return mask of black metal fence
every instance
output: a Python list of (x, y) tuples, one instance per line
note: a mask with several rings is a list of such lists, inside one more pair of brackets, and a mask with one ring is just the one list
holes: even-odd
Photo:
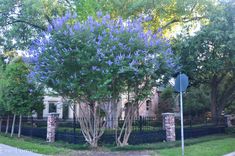
[[(217, 122), (215, 122), (211, 119), (213, 118), (203, 117), (185, 117), (184, 120), (184, 127), (187, 128), (192, 128), (203, 127), (218, 126), (216, 127), (221, 126), (225, 126), (226, 120), (225, 121), (225, 117), (222, 116), (217, 119)], [(176, 117), (175, 121), (176, 123), (176, 128), (180, 127), (180, 117)]]
[[(162, 122), (157, 119), (158, 118), (150, 117), (143, 117), (134, 118), (134, 120), (132, 126), (132, 132), (129, 139), (129, 143), (132, 144), (150, 143), (157, 142), (165, 140), (165, 132), (162, 128)], [(79, 122), (71, 120), (63, 121), (65, 120), (59, 120), (58, 122), (58, 126), (56, 134), (56, 139), (59, 140), (65, 140), (70, 143), (80, 144), (85, 143), (85, 140), (81, 132)], [(114, 128), (106, 127), (105, 130), (104, 134), (101, 138), (99, 142), (101, 144), (111, 144), (115, 143), (115, 135), (116, 129)], [(120, 119), (118, 119), (117, 123), (119, 128), (118, 128), (120, 132), (120, 127), (122, 127), (124, 120)], [(116, 119), (109, 119), (106, 123), (114, 123)]]
[[(195, 138), (204, 136), (209, 135), (223, 133), (225, 133), (225, 127), (223, 126), (209, 126), (205, 127), (201, 127), (187, 128), (184, 129), (184, 138), (186, 139), (191, 138)], [(177, 128), (176, 131), (176, 140), (180, 140), (181, 138), (181, 132), (180, 128)]]
[[(133, 130), (130, 136), (129, 141), (130, 144), (138, 144), (147, 143), (160, 142), (165, 140), (165, 132), (162, 128), (162, 120), (154, 118), (146, 117), (139, 117), (134, 119), (132, 128)], [(223, 133), (225, 132), (225, 127), (224, 122), (221, 118), (220, 124), (215, 125), (209, 119), (205, 119), (201, 118), (201, 119), (190, 118), (190, 120), (184, 120), (185, 126), (184, 134), (186, 139), (189, 138), (193, 138), (212, 134)], [(57, 123), (58, 125), (56, 133), (56, 140), (61, 140), (70, 143), (78, 144), (82, 144), (86, 143), (81, 131), (80, 126), (78, 121), (69, 120), (65, 120), (59, 119)], [(46, 139), (46, 135), (47, 119), (37, 119), (30, 117), (24, 117), (22, 121), (22, 135), (39, 138)], [(115, 143), (115, 129), (106, 127), (104, 135), (101, 138), (99, 142), (101, 144), (111, 144)], [(176, 139), (180, 139), (180, 123), (179, 119), (176, 119)], [(6, 118), (3, 118), (1, 129), (2, 132), (5, 132), (6, 126)], [(18, 117), (16, 120), (16, 124), (14, 132), (17, 133), (18, 131)], [(120, 128), (124, 121), (119, 118), (117, 122)], [(8, 132), (11, 130), (12, 117), (11, 116)]]

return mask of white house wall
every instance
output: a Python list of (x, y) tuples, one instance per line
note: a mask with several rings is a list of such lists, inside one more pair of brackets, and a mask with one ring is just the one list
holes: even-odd
[[(138, 115), (145, 117), (156, 117), (157, 107), (158, 109), (159, 94), (156, 89), (157, 88), (153, 88), (152, 93), (153, 93), (151, 97), (147, 98), (143, 101), (142, 105), (139, 106)], [(63, 107), (64, 99), (60, 96), (44, 96), (44, 103), (45, 107), (43, 111), (43, 117), (47, 117), (49, 113), (49, 103), (51, 102), (55, 103), (56, 107), (56, 112), (59, 113), (59, 118), (63, 118)], [(127, 94), (123, 94), (122, 96), (121, 94), (121, 98), (118, 104), (116, 109), (117, 113), (117, 116), (119, 116), (122, 118), (126, 117), (125, 116), (125, 105), (127, 102)], [(68, 106), (68, 118), (71, 119), (73, 118), (73, 106)], [(146, 102), (147, 100), (151, 100), (152, 104), (151, 103), (151, 108), (148, 110), (146, 110)], [(77, 104), (76, 109), (76, 117), (81, 117), (81, 113), (79, 109), (79, 107)], [(86, 108), (86, 105), (82, 105), (82, 107)]]
[(44, 96), (44, 105), (45, 107), (43, 111), (43, 117), (48, 117), (49, 111), (49, 103), (54, 103), (56, 106), (56, 113), (59, 113), (59, 118), (62, 118), (63, 116), (63, 98), (60, 96), (54, 96), (56, 97), (52, 96)]

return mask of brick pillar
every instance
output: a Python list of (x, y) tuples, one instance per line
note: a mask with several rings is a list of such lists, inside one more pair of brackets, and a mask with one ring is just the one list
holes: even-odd
[(225, 122), (227, 127), (232, 127), (233, 126), (231, 121), (233, 117), (231, 116), (233, 115), (225, 115)]
[(56, 126), (56, 121), (59, 115), (59, 113), (49, 113), (47, 120), (47, 142), (55, 142), (55, 138)]
[(175, 133), (175, 117), (174, 113), (164, 113), (162, 114), (163, 118), (163, 129), (166, 130), (166, 141), (174, 141), (176, 140)]

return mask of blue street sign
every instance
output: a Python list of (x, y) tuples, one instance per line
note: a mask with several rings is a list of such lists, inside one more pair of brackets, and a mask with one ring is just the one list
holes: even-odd
[(187, 88), (189, 83), (188, 78), (188, 76), (184, 74), (179, 74), (176, 79), (175, 84), (175, 90), (178, 92), (184, 92)]
[(184, 74), (182, 74), (180, 73), (177, 77), (175, 83), (175, 90), (180, 93), (180, 106), (181, 122), (181, 140), (182, 152), (182, 156), (184, 156), (184, 130), (183, 115), (183, 97), (182, 92), (184, 92), (187, 88), (189, 83), (188, 78), (189, 77)]

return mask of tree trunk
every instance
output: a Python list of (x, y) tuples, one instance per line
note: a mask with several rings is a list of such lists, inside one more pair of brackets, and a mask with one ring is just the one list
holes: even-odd
[(97, 139), (93, 139), (91, 143), (90, 144), (92, 148), (97, 148), (98, 146), (98, 140)]
[(21, 131), (22, 119), (22, 115), (20, 115), (19, 122), (18, 133), (18, 137), (21, 137)]
[(120, 147), (128, 145), (128, 143), (129, 137), (132, 131), (132, 126), (136, 110), (136, 107), (132, 105), (132, 106), (128, 108), (128, 111), (125, 117), (124, 122), (120, 131), (118, 135), (118, 130), (116, 130), (116, 142), (117, 146), (122, 146)]
[(132, 126), (133, 120), (132, 116), (127, 115), (129, 116), (125, 118), (124, 123), (121, 129), (119, 135), (118, 133), (117, 135), (118, 131), (116, 131), (116, 142), (117, 146), (121, 146), (122, 147), (128, 145), (128, 143), (129, 137), (132, 131)]
[(2, 131), (1, 132), (2, 127), (2, 123), (3, 119), (1, 117), (0, 122), (0, 134)]
[(16, 114), (14, 114), (12, 123), (11, 132), (11, 137), (12, 137), (14, 132), (15, 122)]
[(6, 135), (8, 133), (9, 125), (9, 116), (8, 114), (7, 120), (5, 133)]
[(218, 85), (216, 79), (216, 77), (214, 77), (211, 83), (211, 91), (210, 100), (211, 104), (210, 108), (211, 106), (211, 111), (212, 119), (214, 123), (217, 123), (218, 116), (217, 111), (217, 101), (218, 89)]
[[(79, 106), (81, 114), (82, 117), (78, 118), (81, 128), (82, 133), (85, 139), (90, 145), (91, 147), (96, 148), (98, 145), (98, 141), (102, 135), (103, 135), (106, 124), (106, 120), (105, 122), (104, 117), (101, 116), (100, 111), (97, 105), (98, 104), (92, 103), (89, 106), (89, 108), (85, 107), (82, 107), (80, 103)], [(87, 113), (88, 112), (90, 113)]]

